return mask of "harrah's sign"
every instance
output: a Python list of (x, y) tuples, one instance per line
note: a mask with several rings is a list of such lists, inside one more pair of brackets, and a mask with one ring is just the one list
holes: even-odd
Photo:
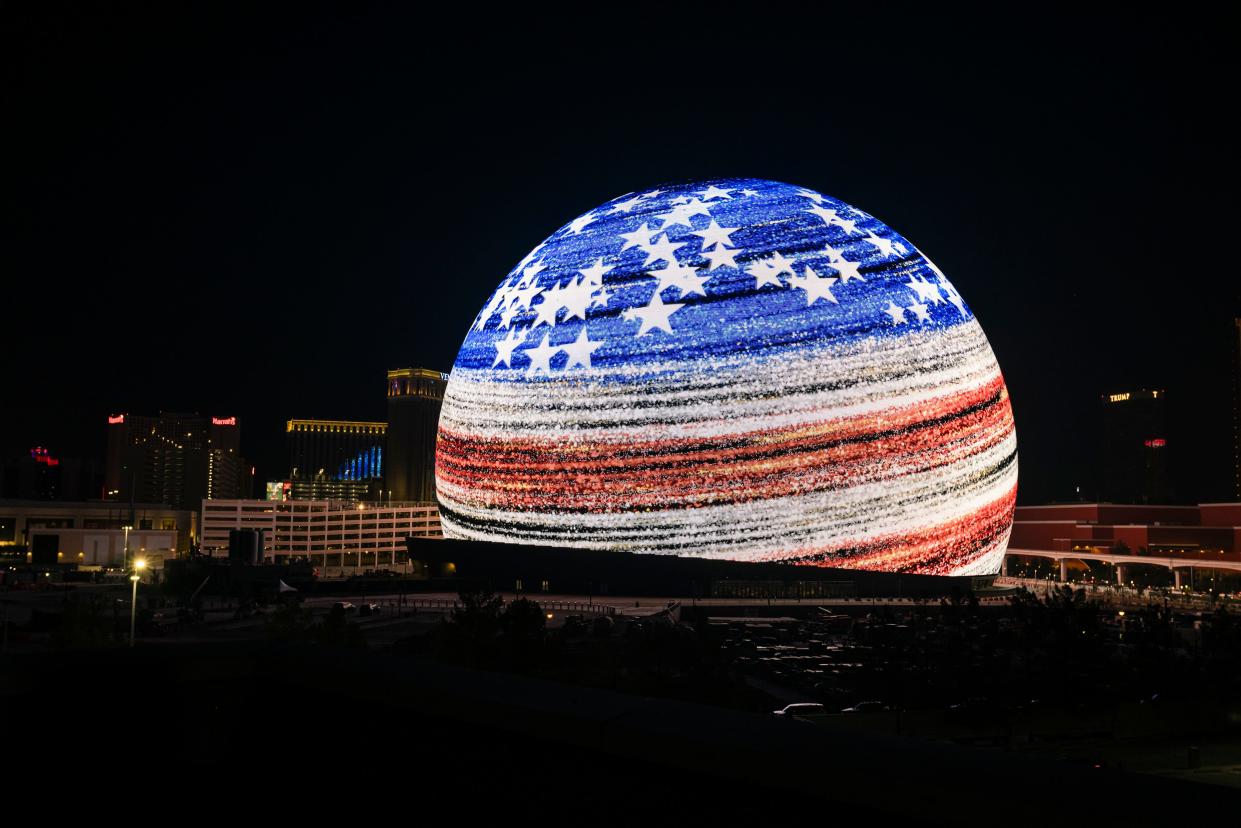
[(212, 425), (219, 426), (236, 426), (236, 416), (225, 418), (212, 417)]

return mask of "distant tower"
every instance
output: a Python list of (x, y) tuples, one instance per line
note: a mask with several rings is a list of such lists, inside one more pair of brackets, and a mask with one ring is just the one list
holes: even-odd
[(449, 374), (420, 368), (389, 370), (387, 384), (388, 412), (387, 447), (384, 473), (386, 486), (392, 501), (435, 501), (434, 465), (439, 415)]
[(1122, 503), (1165, 503), (1172, 497), (1167, 482), (1165, 411), (1166, 391), (1159, 389), (1120, 392), (1102, 395), (1103, 422), (1100, 499), (1105, 502)]

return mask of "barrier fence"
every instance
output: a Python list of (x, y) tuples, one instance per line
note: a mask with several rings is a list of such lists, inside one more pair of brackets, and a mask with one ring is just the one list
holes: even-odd
[[(608, 605), (584, 602), (566, 601), (543, 601), (533, 600), (544, 612), (558, 612), (587, 615), (602, 616), (615, 616), (615, 608)], [(428, 609), (436, 609), (449, 611), (462, 607), (461, 602), (455, 599), (411, 598), (407, 597), (401, 606)]]

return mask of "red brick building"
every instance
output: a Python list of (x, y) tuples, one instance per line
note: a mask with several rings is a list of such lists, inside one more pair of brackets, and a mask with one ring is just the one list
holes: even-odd
[(1107, 553), (1125, 552), (1137, 556), (1184, 558), (1200, 561), (1241, 561), (1241, 503), (1205, 504), (1185, 506), (1131, 505), (1103, 503), (1017, 506), (1009, 548), (1011, 553), (1023, 549)]

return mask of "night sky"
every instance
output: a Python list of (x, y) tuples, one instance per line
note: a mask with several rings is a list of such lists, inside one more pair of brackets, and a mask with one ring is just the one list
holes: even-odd
[(572, 21), (535, 14), (485, 22), (478, 11), (452, 26), (415, 11), (254, 16), (234, 10), (102, 10), (31, 4), (0, 12), (4, 149), (0, 235), (1, 447), (6, 456), (38, 444), (64, 456), (101, 456), (108, 413), (189, 410), (241, 418), (244, 449), (263, 481), (284, 475), (284, 420), (291, 417), (384, 419), (385, 369), (412, 365), (448, 370), (476, 312), (508, 270), (553, 229), (609, 198), (669, 181), (724, 176), (766, 177), (823, 191), (873, 214), (926, 251), (961, 291), (989, 336), (1011, 392), (1019, 438), (1021, 503), (1092, 495), (1101, 393), (1139, 387), (1168, 389), (1170, 458), (1179, 499), (1231, 499), (1231, 339), (1238, 292), (1235, 107), (1238, 47), (1226, 22), (1181, 11), (1165, 16), (952, 18), (938, 9), (911, 14), (871, 3), (858, 13), (743, 10), (720, 4), (678, 20), (657, 7), (599, 5)]

